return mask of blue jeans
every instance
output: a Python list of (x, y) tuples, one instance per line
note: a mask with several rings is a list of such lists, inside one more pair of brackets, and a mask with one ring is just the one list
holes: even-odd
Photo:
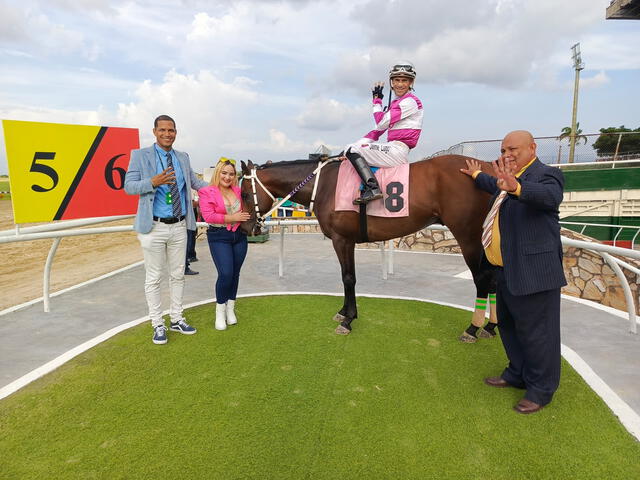
[(246, 233), (238, 231), (235, 232), (227, 230), (226, 227), (210, 227), (207, 231), (207, 238), (211, 254), (218, 273), (218, 277), (216, 283), (216, 300), (218, 304), (223, 304), (230, 300), (235, 300), (239, 283), (240, 270), (246, 256), (248, 245)]

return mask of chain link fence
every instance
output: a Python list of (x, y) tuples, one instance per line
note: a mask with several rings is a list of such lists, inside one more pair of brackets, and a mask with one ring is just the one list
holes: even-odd
[[(581, 134), (576, 137), (576, 141), (574, 157), (574, 163), (581, 163), (605, 161), (640, 160), (640, 148), (631, 149), (623, 147), (622, 137), (626, 135), (635, 135), (640, 137), (640, 133), (636, 132)], [(452, 146), (447, 149), (435, 153), (426, 158), (449, 154), (458, 154), (476, 158), (485, 161), (495, 160), (499, 156), (502, 139), (492, 140), (467, 141)], [(569, 138), (549, 137), (536, 137), (535, 141), (537, 145), (537, 154), (539, 159), (546, 164), (552, 164), (569, 163)], [(611, 151), (603, 152), (599, 155), (592, 145), (601, 137), (610, 137)], [(635, 142), (638, 146), (640, 142)]]

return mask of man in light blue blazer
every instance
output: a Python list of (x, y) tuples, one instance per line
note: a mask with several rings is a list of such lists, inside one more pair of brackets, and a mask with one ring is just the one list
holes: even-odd
[(170, 297), (170, 330), (188, 335), (196, 333), (196, 329), (187, 324), (183, 316), (182, 302), (184, 286), (186, 240), (186, 230), (196, 228), (192, 205), (191, 190), (203, 188), (207, 183), (199, 179), (191, 168), (189, 157), (186, 153), (176, 151), (172, 148), (177, 132), (174, 120), (165, 114), (155, 118), (153, 131), (156, 141), (153, 146), (132, 151), (124, 186), (126, 193), (140, 196), (134, 226), (143, 250), (146, 275), (145, 282), (145, 292), (151, 323), (154, 330), (153, 340), (155, 344), (167, 344), (167, 333), (162, 315), (160, 283), (168, 266)]

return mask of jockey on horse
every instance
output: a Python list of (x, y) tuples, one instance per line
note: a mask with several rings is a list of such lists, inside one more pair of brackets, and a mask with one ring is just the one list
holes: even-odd
[[(392, 67), (389, 73), (391, 89), (395, 95), (395, 99), (391, 101), (385, 110), (382, 105), (384, 82), (377, 82), (372, 89), (373, 99), (373, 115), (377, 126), (363, 138), (345, 148), (344, 157), (349, 160), (361, 178), (364, 184), (364, 190), (360, 198), (354, 200), (353, 204), (364, 204), (383, 197), (379, 184), (369, 166), (384, 167), (396, 166), (408, 162), (409, 151), (417, 145), (421, 132), (423, 117), (422, 103), (412, 92), (416, 74), (413, 64), (409, 62), (400, 62)], [(388, 130), (388, 142), (384, 143), (377, 140)]]

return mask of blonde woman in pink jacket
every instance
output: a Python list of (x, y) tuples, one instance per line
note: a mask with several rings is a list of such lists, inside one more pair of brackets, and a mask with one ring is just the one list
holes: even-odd
[(249, 219), (250, 214), (242, 210), (241, 194), (236, 173), (235, 160), (222, 157), (217, 164), (210, 185), (199, 190), (200, 206), (202, 217), (209, 225), (207, 232), (207, 237), (212, 258), (218, 273), (216, 284), (216, 308), (215, 329), (224, 331), (228, 325), (235, 325), (237, 320), (234, 310), (239, 281), (240, 270), (246, 256), (248, 243), (246, 234), (238, 228), (240, 223)]

